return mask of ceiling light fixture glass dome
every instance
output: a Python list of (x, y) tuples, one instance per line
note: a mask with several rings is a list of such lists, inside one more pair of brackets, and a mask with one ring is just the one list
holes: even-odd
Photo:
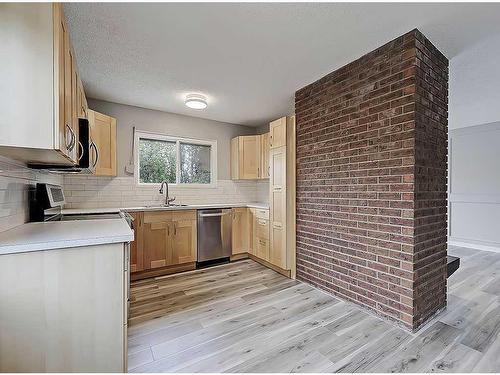
[(204, 109), (208, 106), (207, 101), (205, 96), (197, 94), (189, 94), (188, 96), (187, 94), (185, 101), (185, 105), (190, 108), (199, 110)]

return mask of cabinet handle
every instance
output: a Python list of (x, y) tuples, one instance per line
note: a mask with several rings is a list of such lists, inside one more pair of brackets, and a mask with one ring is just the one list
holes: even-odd
[(268, 166), (268, 176), (270, 176), (270, 166)]
[(174, 235), (175, 237), (177, 232), (176, 228), (176, 224), (174, 222)]
[(69, 130), (70, 138), (69, 144), (68, 145), (67, 138), (67, 134), (65, 131), (65, 135), (66, 145), (67, 150), (72, 151), (75, 145), (75, 133), (74, 133), (72, 128), (66, 123), (65, 125), (67, 130)]
[(167, 236), (170, 236), (170, 225), (167, 225)]
[(99, 154), (98, 149), (95, 143), (92, 140), (91, 145), (91, 147), (93, 147), (95, 151), (95, 155), (96, 157), (94, 162), (92, 166), (94, 168), (95, 168), (98, 162), (99, 158)]
[(82, 144), (79, 140), (78, 142), (79, 146), (79, 155), (78, 160), (79, 162), (82, 158), (84, 153), (84, 149)]

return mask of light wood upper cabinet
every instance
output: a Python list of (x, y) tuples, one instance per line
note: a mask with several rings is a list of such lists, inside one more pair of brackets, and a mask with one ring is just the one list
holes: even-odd
[(187, 211), (159, 211), (143, 212), (143, 242), (143, 266), (142, 270), (146, 270), (192, 262), (197, 260), (196, 211), (191, 210)]
[(260, 148), (261, 154), (260, 162), (261, 160), (260, 177), (260, 178), (265, 179), (269, 178), (270, 169), (269, 164), (270, 139), (270, 133), (266, 133), (261, 135), (260, 136), (261, 144)]
[(81, 80), (79, 76), (78, 75), (77, 88), (77, 103), (78, 117), (87, 119), (88, 117), (88, 105), (83, 85)]
[(116, 119), (92, 110), (88, 110), (88, 117), (90, 128), (90, 134), (92, 142), (94, 142), (96, 147), (91, 150), (91, 159), (96, 160), (95, 175), (100, 176), (117, 176), (116, 145)]
[(9, 58), (0, 60), (0, 80), (3, 88), (0, 92), (0, 100), (3, 109), (0, 121), (0, 154), (32, 164), (73, 165), (77, 163), (78, 151), (78, 107), (77, 88), (78, 82), (76, 61), (61, 3), (26, 3), (2, 5), (0, 11), (0, 35), (3, 51)]
[(231, 144), (231, 179), (258, 179), (260, 175), (261, 162), (260, 161), (260, 149), (261, 141), (259, 135), (253, 135), (249, 136), (240, 136), (232, 139)]
[(232, 225), (232, 254), (234, 255), (248, 252), (249, 248), (249, 229), (248, 212), (247, 208), (232, 208), (232, 216), (233, 220)]
[(270, 123), (270, 133), (269, 140), (271, 149), (281, 147), (286, 145), (287, 131), (287, 117), (283, 117)]
[(236, 180), (241, 179), (264, 179), (269, 178), (269, 133), (260, 135), (242, 136), (233, 138), (231, 142), (231, 178)]
[(78, 100), (77, 93), (78, 76), (76, 62), (61, 3), (53, 3), (54, 23), (54, 53), (55, 91), (58, 95), (58, 119), (59, 117), (58, 128), (59, 140), (57, 148), (72, 161), (76, 164), (78, 156), (78, 115), (77, 104)]

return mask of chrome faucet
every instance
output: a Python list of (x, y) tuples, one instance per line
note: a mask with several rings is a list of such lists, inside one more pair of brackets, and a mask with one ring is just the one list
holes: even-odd
[(171, 198), (169, 196), (169, 192), (168, 183), (167, 181), (163, 181), (160, 186), (159, 193), (162, 194), (163, 194), (163, 189), (164, 185), (166, 187), (165, 196), (165, 206), (170, 206), (171, 203), (176, 199), (175, 197)]

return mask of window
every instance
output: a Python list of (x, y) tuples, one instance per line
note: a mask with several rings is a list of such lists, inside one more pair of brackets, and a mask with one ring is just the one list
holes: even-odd
[(164, 181), (182, 186), (207, 186), (214, 185), (216, 180), (216, 141), (207, 141), (172, 137), (158, 134), (142, 132), (136, 132), (136, 167), (137, 180), (139, 184), (159, 184)]

